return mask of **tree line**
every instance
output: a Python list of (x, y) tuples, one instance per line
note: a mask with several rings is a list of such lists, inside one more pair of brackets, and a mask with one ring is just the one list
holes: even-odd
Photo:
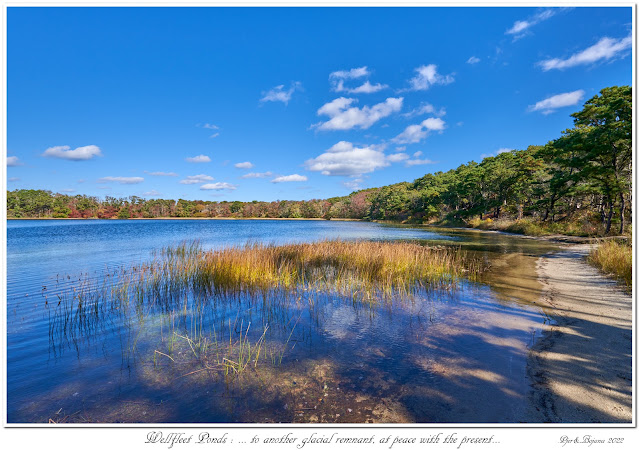
[(259, 201), (244, 202), (238, 201), (217, 201), (157, 199), (146, 199), (136, 196), (121, 198), (106, 196), (104, 200), (94, 196), (78, 195), (73, 196), (54, 193), (44, 190), (16, 190), (7, 192), (7, 212), (9, 218), (87, 218), (110, 219), (149, 218), (317, 218), (329, 219), (334, 218), (365, 219), (368, 205), (367, 198), (369, 191), (357, 192), (345, 197), (337, 197), (324, 200), (263, 202)]
[(586, 218), (601, 225), (607, 234), (613, 230), (622, 233), (631, 216), (632, 148), (632, 91), (630, 86), (613, 86), (605, 89), (586, 102), (582, 110), (572, 114), (575, 126), (562, 132), (560, 137), (541, 146), (530, 146), (524, 150), (515, 150), (484, 158), (480, 163), (472, 161), (449, 171), (427, 174), (413, 181), (354, 192), (347, 196), (304, 201), (244, 202), (146, 199), (135, 196), (124, 198), (107, 197), (103, 199), (82, 195), (69, 196), (42, 190), (16, 190), (7, 192), (7, 213), (9, 218), (157, 218), (168, 217), (185, 218), (210, 217), (233, 218), (333, 218), (404, 221), (421, 223), (441, 221), (468, 221), (472, 219), (531, 219), (539, 222), (554, 223)]

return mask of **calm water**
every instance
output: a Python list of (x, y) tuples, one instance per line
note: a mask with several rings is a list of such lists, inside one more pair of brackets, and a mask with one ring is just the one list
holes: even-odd
[[(534, 269), (537, 256), (552, 249), (529, 240), (473, 232), (386, 226), (361, 222), (305, 221), (150, 220), (146, 221), (16, 221), (7, 222), (7, 320), (8, 422), (17, 422), (283, 422), (514, 422), (525, 420), (529, 387), (526, 371), (527, 350), (542, 333), (547, 316), (536, 303), (540, 292)], [(196, 239), (207, 249), (254, 242), (281, 243), (338, 239), (416, 240), (463, 248), (485, 259), (494, 267), (485, 283), (465, 283), (455, 292), (422, 292), (410, 301), (390, 301), (371, 307), (321, 292), (294, 296), (176, 299), (171, 308), (147, 305), (135, 310), (123, 308), (106, 313), (99, 323), (86, 323), (70, 331), (61, 320), (60, 310), (80, 289), (91, 289), (135, 265), (149, 260), (154, 250)], [(236, 352), (239, 343), (261, 343), (262, 360), (238, 376), (224, 372), (225, 363), (239, 354), (228, 352), (229, 341)], [(194, 349), (192, 336), (207, 335), (208, 347)]]

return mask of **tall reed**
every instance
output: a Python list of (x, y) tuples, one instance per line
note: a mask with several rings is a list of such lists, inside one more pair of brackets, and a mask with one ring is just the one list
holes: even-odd
[(615, 240), (607, 240), (600, 243), (590, 253), (588, 257), (588, 261), (606, 273), (611, 274), (629, 287), (632, 287), (632, 245), (628, 243)]

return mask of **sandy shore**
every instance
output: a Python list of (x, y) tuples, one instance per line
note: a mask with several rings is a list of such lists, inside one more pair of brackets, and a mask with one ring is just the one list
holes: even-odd
[(627, 423), (632, 421), (632, 297), (617, 284), (586, 263), (584, 259), (590, 249), (591, 245), (572, 245), (557, 253), (540, 258), (537, 267), (538, 276), (543, 286), (542, 301), (546, 302), (554, 323), (544, 337), (534, 347), (530, 357), (529, 374), (534, 383), (530, 411), (530, 422), (575, 423), (593, 423), (606, 422)]

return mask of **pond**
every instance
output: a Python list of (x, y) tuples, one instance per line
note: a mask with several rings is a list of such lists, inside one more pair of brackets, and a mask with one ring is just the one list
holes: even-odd
[[(384, 225), (364, 222), (279, 220), (13, 220), (7, 222), (7, 410), (9, 423), (233, 423), (498, 423), (527, 421), (531, 386), (527, 372), (528, 350), (543, 332), (550, 319), (539, 301), (540, 290), (535, 267), (538, 256), (554, 250), (554, 246), (533, 240), (467, 230)], [(255, 243), (284, 244), (330, 240), (412, 241), (438, 247), (450, 246), (482, 260), (491, 268), (479, 281), (461, 281), (452, 288), (420, 289), (408, 298), (391, 298), (377, 302), (361, 302), (329, 291), (241, 293), (237, 295), (184, 293), (167, 301), (113, 304), (88, 318), (77, 313), (77, 299), (115, 289), (162, 248), (196, 240), (204, 250)]]

